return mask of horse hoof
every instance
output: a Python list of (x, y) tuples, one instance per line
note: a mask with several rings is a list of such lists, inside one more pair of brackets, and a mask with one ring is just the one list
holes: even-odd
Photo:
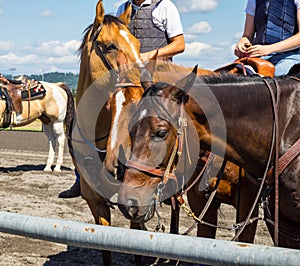
[(60, 174), (61, 170), (60, 167), (55, 167), (54, 170), (54, 172), (59, 172)]
[(46, 166), (44, 169), (45, 172), (52, 172), (52, 170), (50, 166)]

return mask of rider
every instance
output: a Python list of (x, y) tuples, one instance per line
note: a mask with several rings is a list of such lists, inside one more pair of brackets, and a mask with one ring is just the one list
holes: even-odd
[(300, 0), (248, 0), (247, 5), (245, 10), (246, 16), (243, 35), (237, 44), (234, 51), (235, 55), (239, 57), (261, 57), (269, 61), (275, 65), (275, 76), (287, 74), (290, 68), (294, 65), (300, 63)]
[[(170, 59), (175, 55), (183, 52), (185, 48), (185, 43), (183, 29), (179, 13), (174, 3), (169, 0), (128, 0), (118, 8), (117, 15), (118, 16), (124, 12), (128, 4), (132, 4), (132, 8), (131, 21), (129, 25), (129, 28), (132, 33), (141, 43), (140, 51), (141, 61), (146, 62), (154, 56), (158, 48), (158, 58), (165, 59)], [(64, 191), (59, 194), (59, 198), (72, 198), (80, 196), (80, 177), (77, 171), (75, 169), (76, 180), (70, 189)]]

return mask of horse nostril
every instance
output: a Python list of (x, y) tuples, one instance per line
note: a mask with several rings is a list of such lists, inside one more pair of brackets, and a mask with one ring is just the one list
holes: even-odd
[(128, 214), (132, 217), (136, 217), (138, 214), (139, 209), (137, 200), (133, 199), (129, 199), (127, 203)]

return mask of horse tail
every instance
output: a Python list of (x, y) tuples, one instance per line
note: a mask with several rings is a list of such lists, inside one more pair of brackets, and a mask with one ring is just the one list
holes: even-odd
[(57, 84), (67, 93), (67, 109), (66, 113), (65, 120), (64, 120), (67, 138), (67, 141), (70, 154), (72, 157), (73, 159), (73, 147), (71, 143), (72, 127), (73, 122), (75, 114), (75, 108), (74, 97), (71, 90), (66, 84), (61, 82)]

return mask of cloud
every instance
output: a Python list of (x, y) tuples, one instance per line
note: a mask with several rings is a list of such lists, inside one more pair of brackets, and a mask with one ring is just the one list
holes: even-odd
[(6, 50), (2, 54), (0, 49), (0, 73), (7, 73), (8, 69), (12, 67), (16, 67), (16, 73), (21, 74), (28, 74), (39, 73), (39, 69), (43, 69), (44, 72), (59, 71), (63, 72), (67, 72), (71, 71), (78, 74), (79, 66), (79, 61), (77, 52), (81, 42), (75, 40), (71, 40), (66, 42), (57, 41), (43, 42), (43, 43), (22, 48), (21, 50), (14, 49), (14, 52), (9, 52), (14, 44), (10, 42), (0, 42), (1, 49), (6, 46)]
[(12, 49), (14, 45), (14, 43), (10, 41), (0, 41), (0, 53), (5, 52), (6, 52)]
[(238, 32), (234, 34), (233, 38), (236, 40), (238, 40), (242, 37), (243, 33), (242, 32)]
[[(3, 12), (2, 8), (1, 10), (0, 8), (0, 14), (4, 13)], [(0, 0), (0, 2), (1, 2), (1, 1)]]
[(208, 44), (200, 42), (194, 42), (190, 43), (187, 43), (186, 45), (186, 49), (185, 54), (188, 56), (195, 57), (200, 56), (203, 51), (208, 49), (212, 49), (212, 47)]
[(40, 44), (35, 47), (31, 47), (32, 50), (41, 55), (45, 55), (45, 54), (49, 56), (58, 57), (66, 55), (68, 55), (76, 53), (80, 45), (80, 42), (75, 40), (71, 40), (66, 42), (62, 42), (55, 40), (56, 41), (44, 42)]
[(187, 30), (188, 33), (195, 34), (203, 34), (211, 32), (212, 29), (209, 23), (205, 21), (201, 21), (201, 22), (196, 23), (189, 28)]
[(51, 10), (45, 10), (41, 12), (40, 15), (42, 17), (49, 17), (53, 16), (53, 14)]
[(235, 58), (232, 48), (233, 48), (232, 44), (228, 42), (222, 42), (214, 44), (213, 46), (206, 43), (198, 42), (192, 42), (190, 43), (186, 43), (186, 49), (184, 53), (175, 56), (174, 60), (177, 63), (190, 67), (198, 64), (199, 68), (213, 70), (226, 65), (232, 62)]
[[(181, 13), (203, 12), (207, 12), (212, 11), (218, 6), (218, 2), (215, 0), (190, 0), (186, 1), (180, 0), (175, 0), (174, 2)], [(187, 3), (188, 1), (188, 5)]]

